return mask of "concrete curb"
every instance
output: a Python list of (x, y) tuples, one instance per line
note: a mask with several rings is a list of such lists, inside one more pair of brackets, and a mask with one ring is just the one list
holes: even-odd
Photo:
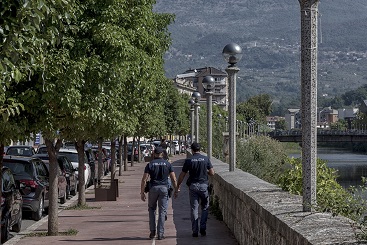
[[(3, 244), (4, 245), (14, 245), (16, 244), (22, 239), (29, 234), (33, 232), (39, 227), (45, 223), (48, 222), (48, 215), (47, 215), (40, 220), (36, 222), (25, 230), (15, 234), (14, 237), (13, 237)], [(58, 214), (64, 210), (65, 209), (76, 204), (78, 200), (78, 194), (77, 194), (63, 204), (59, 204), (59, 207)], [(85, 190), (92, 190), (94, 189), (94, 185), (92, 185)]]

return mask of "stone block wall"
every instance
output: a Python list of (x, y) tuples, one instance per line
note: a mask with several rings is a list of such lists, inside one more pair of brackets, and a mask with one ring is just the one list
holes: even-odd
[(213, 184), (213, 191), (212, 198), (216, 197), (219, 201), (219, 207), (223, 216), (223, 220), (233, 233), (240, 245), (289, 245), (352, 244), (363, 244), (357, 242), (354, 229), (351, 220), (341, 216), (335, 217), (327, 213), (311, 213), (302, 211), (302, 196), (292, 195), (282, 190), (278, 187), (262, 180), (248, 173), (238, 169), (229, 173), (229, 165), (213, 158), (212, 162), (217, 175), (210, 177), (210, 183)]

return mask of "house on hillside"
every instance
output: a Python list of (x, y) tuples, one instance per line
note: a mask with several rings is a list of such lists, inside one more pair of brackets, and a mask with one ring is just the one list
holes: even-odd
[(279, 122), (281, 120), (285, 120), (285, 118), (284, 117), (276, 116), (267, 116), (266, 118), (267, 126), (270, 128), (268, 129), (275, 130), (276, 122)]
[(338, 114), (338, 110), (333, 109), (330, 107), (327, 107), (323, 108), (318, 108), (317, 115), (318, 115), (317, 120), (317, 127), (320, 128), (329, 128), (331, 123), (333, 123), (337, 122), (339, 118)]
[(215, 81), (215, 86), (212, 99), (214, 103), (222, 107), (226, 110), (228, 109), (228, 85), (227, 73), (213, 67), (203, 67), (205, 68), (190, 69), (181, 74), (176, 75), (174, 82), (175, 86), (178, 88), (181, 93), (186, 93), (191, 96), (192, 92), (197, 91), (201, 94), (202, 100), (206, 100), (205, 90), (202, 83), (204, 76), (212, 76)]

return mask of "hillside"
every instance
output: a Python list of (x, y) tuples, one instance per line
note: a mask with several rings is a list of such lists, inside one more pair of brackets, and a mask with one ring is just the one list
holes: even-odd
[[(221, 54), (223, 48), (227, 43), (236, 42), (243, 48), (243, 58), (238, 65), (241, 70), (239, 74), (238, 85), (238, 100), (242, 101), (251, 96), (261, 93), (270, 93), (275, 101), (299, 101), (300, 91), (299, 63), (300, 55), (300, 9), (298, 0), (230, 0), (226, 1), (208, 0), (157, 0), (155, 7), (156, 12), (174, 13), (176, 16), (175, 23), (169, 27), (172, 39), (172, 45), (165, 58), (166, 76), (172, 77), (190, 68), (212, 66), (223, 70), (226, 66)], [(366, 0), (321, 0), (319, 6), (319, 29), (318, 88), (319, 96), (327, 96), (332, 97), (367, 83), (367, 9)]]

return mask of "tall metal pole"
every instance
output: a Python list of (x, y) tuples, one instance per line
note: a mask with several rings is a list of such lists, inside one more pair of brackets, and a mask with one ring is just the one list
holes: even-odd
[(229, 66), (226, 70), (229, 80), (229, 171), (234, 171), (235, 167), (236, 159), (236, 74), (239, 70), (239, 68), (231, 66)]
[(194, 116), (195, 117), (194, 113), (194, 109), (193, 107), (195, 106), (191, 106), (190, 108), (191, 120), (191, 143), (190, 141), (191, 145), (194, 141), (194, 139), (193, 139), (195, 132), (194, 134), (195, 130), (194, 132), (195, 127), (195, 123), (194, 118), (195, 120)]
[(199, 143), (199, 111), (198, 113), (199, 109), (199, 104), (197, 101), (194, 106), (195, 108), (195, 142)]
[(211, 159), (212, 155), (212, 98), (213, 92), (209, 91), (211, 92), (206, 92), (207, 96), (207, 142), (208, 146), (207, 153), (208, 158)]
[(299, 0), (301, 11), (301, 96), (302, 130), (302, 147), (303, 193), (303, 211), (308, 212), (312, 211), (316, 203), (316, 171), (317, 149), (317, 24), (318, 4), (319, 0)]

